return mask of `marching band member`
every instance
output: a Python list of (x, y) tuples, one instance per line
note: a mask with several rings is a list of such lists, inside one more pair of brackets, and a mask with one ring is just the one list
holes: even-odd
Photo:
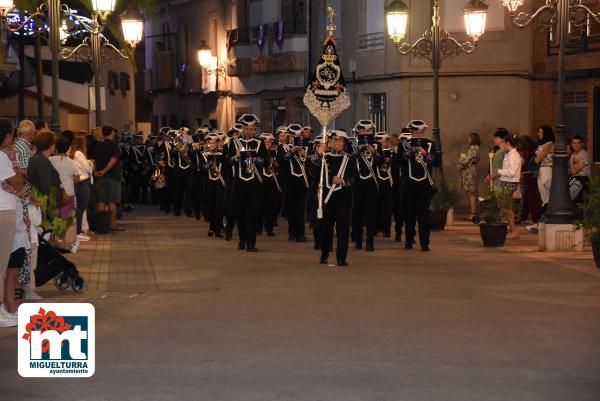
[(352, 229), (353, 239), (356, 249), (362, 249), (363, 235), (363, 225), (366, 226), (366, 251), (370, 252), (374, 251), (374, 238), (377, 228), (377, 208), (379, 189), (379, 185), (376, 171), (381, 158), (377, 153), (374, 143), (374, 132), (375, 126), (371, 120), (360, 120), (353, 129), (358, 134), (358, 147), (353, 156), (353, 162), (355, 163), (358, 175), (354, 188), (354, 197), (352, 219)]
[(129, 190), (129, 202), (136, 204), (145, 203), (145, 193), (142, 192), (143, 183), (147, 170), (145, 154), (146, 154), (146, 148), (143, 142), (144, 134), (135, 134), (133, 137), (133, 142), (130, 147), (128, 164)]
[(263, 225), (268, 236), (274, 236), (274, 225), (280, 209), (282, 188), (279, 179), (279, 169), (277, 159), (277, 147), (273, 135), (268, 133), (265, 133), (260, 136), (268, 153), (268, 158), (262, 167), (263, 185), (263, 203), (261, 225), (258, 232), (261, 232)]
[(303, 128), (298, 124), (292, 124), (287, 127), (288, 134), (294, 139), (293, 146), (287, 148), (284, 157), (285, 161), (288, 166), (285, 193), (285, 201), (289, 226), (290, 241), (306, 242), (305, 229), (305, 221), (306, 199), (309, 185), (305, 165), (308, 148), (308, 143), (304, 140), (303, 133)]
[(377, 206), (377, 229), (382, 232), (384, 238), (390, 237), (391, 225), (391, 220), (393, 205), (393, 187), (394, 181), (392, 172), (394, 168), (392, 164), (394, 159), (393, 155), (394, 151), (391, 147), (388, 134), (384, 132), (379, 132), (375, 134), (375, 139), (377, 143), (377, 150), (381, 161), (376, 169), (377, 179), (379, 183), (379, 194)]
[[(191, 165), (189, 160), (188, 151), (188, 144), (184, 142), (180, 131), (176, 132), (170, 131), (174, 135), (171, 142), (166, 142), (169, 146), (168, 152), (169, 162), (166, 168), (166, 175), (172, 208), (175, 216), (180, 216), (183, 207), (183, 203)], [(191, 210), (186, 210), (186, 214), (191, 215)]]
[(402, 171), (401, 167), (398, 163), (399, 155), (402, 151), (401, 141), (411, 139), (410, 128), (402, 128), (401, 134), (390, 135), (390, 142), (393, 146), (394, 154), (392, 174), (393, 183), (392, 187), (393, 191), (393, 204), (392, 213), (394, 218), (395, 234), (395, 242), (401, 242), (404, 222), (403, 201), (403, 197), (405, 182), (405, 176)]
[[(307, 194), (308, 214), (310, 223), (312, 227), (314, 243), (313, 249), (317, 250), (321, 250), (321, 236), (319, 228), (319, 220), (317, 217), (319, 176), (314, 174), (316, 172), (310, 168), (308, 169), (309, 175), (309, 189)], [(317, 153), (317, 147), (320, 143), (325, 145), (325, 152), (329, 151), (328, 147), (329, 145), (326, 134), (320, 134), (312, 141), (309, 153), (309, 158), (313, 159)]]
[(209, 221), (210, 225), (208, 236), (214, 236), (222, 239), (224, 195), (226, 186), (226, 181), (224, 175), (227, 174), (228, 164), (221, 148), (221, 135), (217, 133), (208, 133), (207, 138), (208, 142), (207, 149), (201, 153), (202, 161), (202, 169), (205, 174), (204, 181), (205, 185), (204, 190), (204, 217)]
[(336, 256), (337, 260), (337, 266), (343, 267), (348, 266), (347, 257), (352, 201), (352, 188), (357, 174), (356, 169), (356, 164), (352, 162), (351, 157), (344, 151), (348, 137), (344, 131), (334, 130), (331, 134), (330, 150), (328, 152), (326, 144), (316, 144), (316, 153), (309, 163), (312, 174), (319, 177), (318, 199), (319, 203), (317, 212), (320, 219), (319, 226), (321, 238), (321, 251), (320, 264), (328, 264), (329, 253), (332, 248), (334, 228), (337, 236)]
[(228, 159), (235, 168), (235, 175), (233, 179), (233, 198), (236, 222), (240, 239), (238, 246), (239, 251), (245, 249), (249, 252), (257, 252), (256, 242), (258, 218), (262, 188), (262, 177), (259, 172), (268, 156), (265, 147), (259, 139), (254, 138), (260, 120), (254, 114), (243, 114), (238, 121), (243, 125), (242, 137), (234, 139), (234, 146), (229, 147)]
[(403, 207), (406, 229), (405, 249), (412, 249), (416, 232), (415, 226), (418, 221), (419, 227), (419, 238), (422, 251), (429, 251), (430, 223), (429, 207), (434, 191), (431, 175), (431, 167), (438, 162), (435, 144), (432, 140), (425, 138), (425, 131), (428, 126), (421, 120), (413, 120), (407, 125), (411, 132), (412, 138), (402, 142), (401, 153), (399, 150), (400, 160), (406, 180), (403, 196)]
[(159, 202), (159, 198), (158, 193), (155, 187), (149, 183), (151, 177), (155, 171), (157, 165), (156, 154), (156, 150), (158, 146), (158, 138), (156, 134), (152, 133), (147, 138), (144, 157), (145, 163), (148, 168), (144, 178), (144, 184), (145, 188), (141, 188), (146, 192), (150, 191), (150, 199), (153, 206), (156, 206)]
[(167, 214), (170, 213), (171, 209), (170, 195), (168, 186), (169, 184), (166, 178), (166, 170), (170, 165), (172, 168), (172, 161), (170, 157), (170, 150), (171, 146), (168, 141), (168, 132), (172, 131), (169, 127), (164, 127), (159, 130), (159, 135), (156, 148), (154, 150), (154, 157), (158, 166), (162, 169), (166, 184), (163, 188), (157, 189), (157, 193), (159, 200), (160, 210)]
[(185, 208), (189, 211), (193, 210), (193, 213), (196, 220), (201, 220), (203, 198), (205, 182), (204, 159), (203, 161), (202, 154), (204, 147), (205, 131), (199, 128), (193, 136), (192, 134), (192, 144), (188, 148), (188, 156), (191, 165), (188, 180), (186, 184), (186, 189)]
[[(225, 228), (225, 241), (231, 241), (235, 224), (235, 214), (233, 198), (233, 185), (235, 174), (235, 165), (229, 163), (226, 185), (224, 196), (224, 214), (226, 223)], [(235, 153), (235, 141), (241, 134), (243, 130), (243, 125), (240, 123), (235, 123), (229, 130), (225, 139), (225, 143), (223, 147), (223, 153), (228, 156), (231, 152)]]

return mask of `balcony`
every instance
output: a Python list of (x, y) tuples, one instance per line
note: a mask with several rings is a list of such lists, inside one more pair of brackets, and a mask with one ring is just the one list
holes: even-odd
[(307, 52), (290, 52), (288, 53), (282, 53), (273, 55), (270, 57), (266, 57), (262, 56), (256, 57), (251, 60), (251, 72), (255, 74), (275, 74), (299, 72), (304, 72), (307, 70), (308, 62), (308, 56)]

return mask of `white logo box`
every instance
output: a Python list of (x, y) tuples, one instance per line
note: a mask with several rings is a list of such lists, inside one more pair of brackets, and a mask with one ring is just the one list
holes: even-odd
[[(20, 306), (18, 312), (18, 372), (23, 377), (91, 377), (95, 371), (95, 310), (93, 305), (88, 303), (25, 303)], [(34, 320), (29, 331), (27, 327), (33, 316)]]

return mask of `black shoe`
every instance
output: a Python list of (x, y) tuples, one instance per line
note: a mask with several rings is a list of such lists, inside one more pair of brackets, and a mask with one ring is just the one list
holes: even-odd
[(337, 264), (338, 267), (346, 267), (350, 265), (345, 261), (338, 261)]
[(279, 225), (277, 221), (275, 221), (273, 225), (275, 227), (279, 227)]
[(328, 258), (323, 256), (321, 256), (319, 262), (319, 264), (324, 265), (328, 264)]
[(238, 246), (238, 250), (242, 250), (246, 249), (246, 245), (243, 242), (239, 242)]
[(176, 212), (178, 211), (174, 212), (174, 216), (176, 216), (177, 217), (181, 215), (181, 212)]
[(319, 250), (321, 249), (321, 245), (316, 243), (315, 243), (313, 247), (314, 250)]
[(362, 249), (362, 243), (356, 242), (355, 247), (355, 249), (359, 249), (358, 250)]
[(390, 238), (391, 234), (390, 236), (390, 233), (383, 233), (383, 237), (386, 238)]
[(171, 210), (167, 208), (168, 209), (165, 209), (163, 210), (165, 214), (170, 214)]
[(199, 213), (195, 213), (194, 216), (196, 220), (200, 220), (201, 218), (201, 214)]
[(190, 218), (194, 217), (192, 212), (187, 212), (185, 213), (186, 217), (188, 217)]
[(413, 249), (413, 245), (412, 242), (409, 242), (405, 243), (405, 249)]
[(225, 236), (225, 240), (227, 241), (231, 241), (232, 239), (232, 233), (230, 232), (226, 232)]
[(366, 251), (369, 252), (374, 252), (375, 250), (374, 245), (372, 244), (367, 244), (366, 247)]
[(268, 231), (270, 232), (267, 232), (267, 236), (272, 237), (276, 236), (274, 235), (276, 234), (272, 231)]
[(303, 242), (307, 242), (307, 237), (303, 236), (303, 237), (296, 238), (296, 242), (303, 243)]
[(295, 241), (295, 237), (291, 235), (289, 235), (288, 240), (289, 241), (291, 242)]
[(214, 235), (214, 231), (210, 230), (209, 229), (208, 236), (211, 237)]
[(429, 252), (430, 250), (429, 246), (422, 246), (421, 248), (422, 252)]
[(254, 247), (252, 244), (252, 246), (248, 246), (247, 248), (247, 252), (258, 252), (258, 250), (255, 245)]
[(214, 238), (223, 238), (223, 234), (219, 231), (220, 232), (215, 232), (214, 236), (216, 237)]
[(401, 242), (401, 234), (397, 233), (396, 233), (394, 241), (397, 242)]

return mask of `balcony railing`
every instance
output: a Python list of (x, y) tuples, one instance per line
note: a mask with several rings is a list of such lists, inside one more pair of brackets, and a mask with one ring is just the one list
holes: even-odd
[(380, 49), (384, 48), (385, 42), (385, 32), (379, 32), (375, 33), (362, 34), (358, 35), (358, 50), (365, 50)]

